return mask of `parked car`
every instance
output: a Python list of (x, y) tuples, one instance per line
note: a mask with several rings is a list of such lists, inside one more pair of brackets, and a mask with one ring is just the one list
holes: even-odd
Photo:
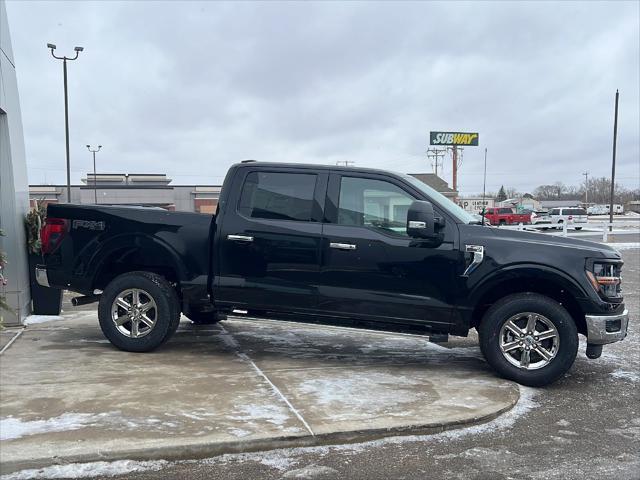
[(513, 208), (505, 207), (497, 207), (495, 208), (488, 208), (485, 215), (493, 225), (509, 225), (522, 223), (527, 224), (531, 223), (531, 217), (530, 213), (516, 213)]
[(542, 229), (546, 229), (546, 225), (551, 226), (551, 220), (549, 216), (548, 212), (540, 211), (530, 211), (530, 221), (532, 225), (542, 225)]
[(478, 330), (481, 351), (489, 364), (501, 375), (526, 385), (541, 386), (560, 378), (572, 365), (578, 352), (578, 333), (587, 337), (587, 357), (599, 358), (603, 345), (626, 337), (628, 318), (620, 288), (621, 255), (611, 246), (564, 237), (545, 237), (542, 242), (538, 233), (487, 227), (439, 193), (413, 177), (378, 170), (328, 166), (252, 162), (233, 165), (225, 178), (216, 215), (94, 205), (50, 204), (43, 234), (44, 263), (35, 268), (39, 284), (79, 292), (75, 304), (97, 301), (100, 328), (113, 345), (125, 351), (146, 352), (163, 345), (177, 329), (181, 312), (196, 323), (215, 323), (236, 310), (258, 317), (421, 334), (443, 339), (450, 335), (466, 336), (472, 327)]
[(588, 223), (588, 219), (586, 210), (582, 208), (572, 207), (569, 208), (564, 207), (560, 208), (555, 208), (550, 211), (549, 215), (552, 224), (555, 224), (557, 228), (562, 228), (565, 223), (569, 226), (570, 225), (577, 230), (581, 230), (584, 225)]

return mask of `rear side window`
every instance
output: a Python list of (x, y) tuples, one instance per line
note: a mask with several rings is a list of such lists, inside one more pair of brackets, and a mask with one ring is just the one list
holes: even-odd
[(567, 215), (576, 215), (578, 216), (587, 215), (586, 211), (583, 209), (575, 208), (577, 209), (567, 209), (566, 212)]
[(552, 215), (560, 215), (560, 210), (558, 209), (552, 209), (549, 214)]
[(250, 218), (302, 221), (306, 222), (313, 221), (312, 213), (314, 202), (314, 197), (317, 175), (309, 174), (270, 172), (252, 172), (246, 177), (241, 196), (238, 210), (240, 214)]
[(500, 208), (499, 213), (502, 214), (508, 214), (513, 213), (511, 208)]

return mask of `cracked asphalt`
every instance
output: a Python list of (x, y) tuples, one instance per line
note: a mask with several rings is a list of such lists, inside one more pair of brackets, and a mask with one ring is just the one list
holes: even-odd
[[(640, 475), (640, 333), (639, 325), (640, 248), (623, 250), (625, 265), (623, 270), (625, 297), (631, 315), (629, 335), (625, 341), (606, 347), (600, 360), (588, 360), (584, 354), (585, 343), (581, 340), (580, 354), (569, 374), (553, 385), (540, 389), (521, 388), (521, 403), (511, 412), (485, 426), (473, 427), (435, 436), (399, 437), (352, 445), (279, 450), (247, 454), (226, 455), (206, 460), (156, 464), (154, 469), (117, 476), (99, 476), (100, 479), (115, 478), (145, 480), (166, 478), (190, 480), (211, 479), (327, 479), (339, 478), (360, 479), (468, 479), (472, 480), (529, 479), (639, 479)], [(477, 348), (477, 339), (473, 335), (465, 339), (454, 339), (449, 343), (457, 347)]]

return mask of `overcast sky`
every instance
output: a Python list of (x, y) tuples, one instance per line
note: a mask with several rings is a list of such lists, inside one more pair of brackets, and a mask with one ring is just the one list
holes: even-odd
[[(293, 3), (133, 2), (38, 2), (8, 0), (7, 7), (20, 92), (30, 183), (65, 183), (62, 64), (52, 59), (45, 43), (58, 44), (57, 54), (71, 54), (75, 45), (86, 48), (77, 61), (69, 63), (70, 125), (72, 182), (77, 183), (92, 166), (86, 143), (104, 145), (98, 156), (98, 172), (166, 173), (178, 184), (220, 184), (230, 164), (242, 159), (336, 164), (337, 160), (412, 173), (433, 171), (426, 153), (430, 130), (480, 132), (480, 147), (466, 147), (458, 182), (462, 193), (482, 192), (483, 148), (488, 147), (488, 190), (496, 190), (503, 184), (528, 192), (539, 184), (557, 181), (578, 185), (585, 170), (594, 176), (610, 176), (615, 88), (620, 88), (617, 179), (627, 187), (638, 188), (640, 181), (640, 2), (627, 2), (357, 3), (353, 2)], [(450, 182), (452, 161), (446, 157), (443, 177)]]

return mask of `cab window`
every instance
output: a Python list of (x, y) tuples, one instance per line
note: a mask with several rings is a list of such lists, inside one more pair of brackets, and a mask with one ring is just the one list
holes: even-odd
[(407, 236), (406, 225), (408, 209), (415, 198), (394, 184), (384, 181), (366, 178), (348, 177), (341, 177), (337, 224), (367, 227), (391, 234)]
[(273, 172), (264, 172), (252, 172), (247, 175), (243, 188), (238, 208), (239, 213), (249, 218), (288, 220), (308, 222), (313, 221), (312, 215), (317, 174), (308, 174)]

